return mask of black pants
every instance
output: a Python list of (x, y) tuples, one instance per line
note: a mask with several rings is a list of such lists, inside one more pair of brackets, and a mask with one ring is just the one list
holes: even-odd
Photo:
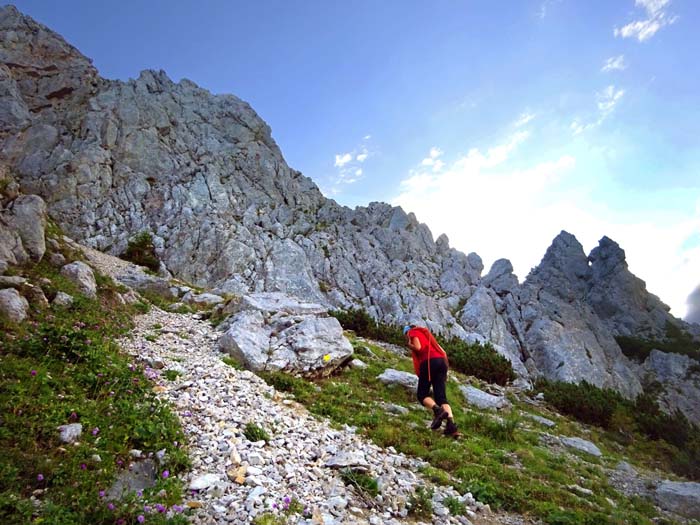
[(434, 397), (435, 402), (439, 405), (447, 404), (446, 391), (447, 365), (444, 358), (433, 358), (429, 360), (430, 366), (430, 381), (428, 378), (428, 359), (421, 364), (419, 370), (419, 381), (417, 391), (417, 399), (422, 405), (424, 399), (429, 396), (431, 384), (433, 389)]

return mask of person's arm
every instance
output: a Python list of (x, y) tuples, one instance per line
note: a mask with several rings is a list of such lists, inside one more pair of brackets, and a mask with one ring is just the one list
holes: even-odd
[(416, 337), (410, 338), (412, 337), (407, 337), (408, 339), (408, 346), (412, 351), (417, 352), (421, 350), (422, 346), (419, 339)]

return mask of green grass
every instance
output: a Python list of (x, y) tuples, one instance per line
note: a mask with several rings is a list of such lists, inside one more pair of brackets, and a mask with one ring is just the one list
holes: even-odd
[(368, 475), (363, 472), (347, 468), (340, 470), (340, 477), (346, 485), (351, 485), (362, 494), (374, 499), (379, 493), (379, 488), (377, 480)]
[[(580, 525), (590, 523), (589, 513), (605, 525), (621, 525), (631, 523), (651, 525), (655, 512), (653, 506), (644, 506), (621, 495), (608, 484), (600, 461), (583, 455), (561, 455), (540, 445), (538, 437), (540, 426), (517, 415), (519, 411), (535, 412), (532, 406), (514, 400), (515, 407), (510, 414), (500, 414), (500, 420), (490, 413), (472, 409), (466, 405), (455, 381), (447, 381), (448, 398), (455, 412), (455, 419), (463, 434), (461, 440), (454, 440), (425, 428), (432, 416), (427, 410), (412, 410), (400, 417), (386, 415), (381, 406), (384, 401), (408, 407), (416, 404), (415, 394), (399, 387), (391, 388), (383, 385), (375, 378), (387, 368), (412, 372), (412, 362), (373, 344), (353, 341), (355, 346), (367, 346), (376, 358), (366, 358), (367, 369), (346, 368), (330, 377), (313, 381), (280, 373), (266, 373), (261, 376), (278, 390), (289, 393), (313, 413), (328, 418), (336, 425), (350, 424), (382, 447), (394, 446), (398, 451), (423, 459), (430, 464), (423, 469), (423, 476), (436, 483), (455, 486), (462, 494), (470, 491), (477, 499), (495, 508), (521, 513), (541, 519), (547, 524), (568, 522)], [(604, 429), (589, 428), (587, 435), (579, 423), (548, 413), (540, 414), (557, 422), (556, 434), (579, 435), (597, 442), (606, 453), (619, 446)], [(643, 450), (644, 439), (636, 435), (625, 451), (637, 462), (650, 466), (657, 457), (651, 449)], [(592, 499), (570, 492), (568, 485), (580, 485), (595, 491)], [(605, 466), (613, 467), (620, 458), (612, 453)], [(450, 372), (464, 383), (468, 379), (455, 372)]]
[(262, 441), (266, 442), (270, 440), (269, 434), (261, 427), (254, 423), (250, 422), (245, 425), (244, 434), (247, 439), (252, 442)]
[[(32, 310), (29, 319), (19, 325), (0, 318), (0, 405), (2, 416), (0, 431), (0, 522), (63, 524), (83, 523), (106, 524), (122, 519), (127, 523), (135, 523), (146, 501), (170, 506), (181, 501), (183, 488), (173, 475), (190, 467), (184, 445), (185, 439), (176, 417), (167, 406), (157, 400), (142, 370), (121, 353), (114, 340), (129, 331), (132, 317), (142, 308), (121, 305), (116, 295), (121, 289), (106, 277), (98, 276), (99, 299), (91, 300), (79, 295), (75, 287), (46, 262), (19, 271), (33, 282), (46, 277), (52, 284), (43, 286), (48, 296), (62, 290), (76, 297), (72, 307), (45, 311)], [(154, 488), (147, 490), (142, 498), (133, 495), (116, 504), (112, 511), (98, 492), (110, 487), (118, 473), (128, 466), (129, 451), (134, 448), (146, 451), (166, 450), (166, 463), (160, 467), (172, 476), (159, 478)], [(78, 446), (60, 443), (57, 427), (72, 422), (82, 423), (83, 431)], [(184, 515), (167, 520), (164, 514), (148, 514), (148, 523), (185, 523)], [(34, 493), (42, 506), (34, 507), (29, 499)]]

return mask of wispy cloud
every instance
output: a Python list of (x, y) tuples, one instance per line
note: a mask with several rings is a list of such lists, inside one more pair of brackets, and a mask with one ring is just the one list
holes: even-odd
[(561, 2), (561, 0), (543, 0), (540, 5), (539, 9), (537, 13), (538, 18), (543, 19), (547, 16), (551, 7), (557, 3)]
[(623, 70), (627, 68), (624, 59), (624, 55), (620, 55), (615, 57), (611, 57), (606, 60), (605, 63), (601, 69), (602, 72), (609, 72), (619, 70)]
[(517, 128), (525, 125), (532, 121), (536, 116), (535, 114), (528, 111), (524, 111), (512, 125)]
[(616, 37), (629, 38), (635, 38), (640, 42), (646, 41), (655, 35), (662, 28), (672, 24), (678, 19), (678, 16), (668, 14), (667, 9), (672, 0), (635, 0), (635, 6), (645, 10), (647, 18), (642, 20), (636, 20), (620, 28), (614, 27), (614, 34)]
[(421, 166), (431, 167), (433, 172), (439, 172), (445, 165), (443, 161), (438, 158), (444, 153), (440, 148), (432, 147), (429, 152), (428, 156), (421, 160)]
[(367, 134), (362, 139), (357, 146), (350, 151), (334, 155), (334, 167), (338, 169), (335, 174), (328, 183), (323, 185), (323, 192), (329, 196), (335, 196), (341, 193), (343, 186), (352, 184), (363, 178), (365, 170), (360, 167), (373, 154), (370, 150), (369, 143), (371, 139), (371, 135)]
[(602, 124), (608, 116), (612, 113), (624, 94), (626, 90), (617, 88), (613, 85), (609, 85), (603, 90), (596, 94), (598, 112), (596, 119), (587, 122), (576, 118), (571, 124), (570, 127), (575, 136), (596, 127)]
[(352, 154), (348, 153), (344, 153), (346, 154), (336, 154), (335, 157), (335, 161), (334, 166), (343, 168), (342, 167), (352, 160)]

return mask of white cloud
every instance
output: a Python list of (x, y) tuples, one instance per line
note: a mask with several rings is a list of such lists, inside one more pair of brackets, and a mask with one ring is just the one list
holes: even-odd
[(536, 117), (536, 115), (527, 111), (523, 112), (513, 124), (513, 126), (517, 128), (526, 125)]
[(359, 153), (356, 157), (356, 160), (359, 162), (364, 162), (368, 157), (369, 156), (368, 153), (364, 152), (360, 154)]
[(646, 41), (652, 37), (663, 27), (673, 24), (678, 18), (678, 16), (670, 15), (666, 12), (666, 8), (670, 5), (670, 0), (635, 0), (636, 7), (642, 8), (646, 11), (647, 19), (634, 21), (620, 28), (614, 28), (614, 36), (625, 38), (635, 38), (640, 42)]
[(429, 152), (428, 157), (424, 158), (420, 163), (424, 166), (435, 166), (439, 162), (441, 166), (445, 164), (437, 159), (443, 154), (442, 150), (436, 147), (432, 147)]
[(363, 174), (363, 170), (360, 168), (356, 170), (355, 171), (355, 176), (359, 176), (358, 177), (362, 175)]
[(562, 0), (543, 0), (539, 8), (537, 15), (540, 19), (544, 19), (547, 15), (549, 11), (549, 8), (555, 4), (560, 2)]
[(624, 61), (624, 55), (618, 55), (620, 56), (612, 57), (608, 58), (605, 63), (601, 69), (602, 72), (608, 72), (618, 70), (624, 70), (627, 66)]
[(598, 114), (596, 119), (585, 123), (578, 118), (573, 120), (570, 126), (570, 128), (575, 136), (588, 130), (596, 127), (603, 123), (606, 118), (611, 114), (625, 93), (625, 89), (617, 89), (614, 85), (610, 85), (596, 94)]
[(346, 164), (351, 161), (353, 157), (351, 153), (346, 153), (339, 155), (335, 155), (335, 164), (333, 164), (337, 167), (341, 167), (341, 168)]
[(515, 134), (487, 149), (473, 149), (446, 165), (443, 171), (437, 173), (419, 163), (401, 183), (399, 193), (391, 202), (417, 214), (419, 220), (427, 223), (436, 238), (441, 233), (447, 233), (452, 246), (465, 252), (475, 251), (483, 258), (486, 272), (497, 258), (506, 257), (510, 259), (520, 280), (524, 279), (531, 268), (539, 263), (553, 238), (563, 229), (575, 234), (588, 254), (604, 234), (613, 239), (626, 251), (629, 269), (646, 282), (648, 290), (658, 295), (673, 308), (674, 315), (683, 316), (688, 292), (697, 282), (697, 270), (700, 266), (700, 247), (683, 251), (682, 244), (693, 231), (700, 232), (700, 207), (692, 220), (670, 219), (659, 210), (658, 215), (651, 209), (643, 222), (635, 222), (609, 209), (593, 195), (593, 190), (600, 181), (576, 177), (576, 158), (565, 153), (544, 162), (518, 162), (518, 154), (528, 135)]

